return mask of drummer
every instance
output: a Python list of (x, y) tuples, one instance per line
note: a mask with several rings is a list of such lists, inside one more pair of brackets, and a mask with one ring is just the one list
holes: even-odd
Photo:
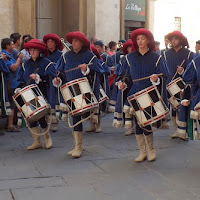
[[(96, 56), (90, 51), (89, 52), (90, 46), (90, 44), (88, 38), (82, 33), (78, 31), (76, 32), (71, 32), (67, 34), (66, 35), (66, 40), (70, 43), (72, 44), (72, 51), (70, 51), (64, 54), (60, 59), (57, 64), (57, 71), (62, 73), (60, 76), (62, 80), (59, 78), (55, 78), (54, 80), (54, 84), (55, 86), (59, 86), (67, 82), (84, 77), (87, 77), (89, 82), (91, 82), (94, 78), (94, 93), (98, 101), (99, 97), (99, 73), (103, 72), (103, 70)], [(68, 152), (68, 155), (71, 155), (72, 157), (79, 158), (82, 154), (83, 149), (82, 145), (82, 141), (83, 127), (81, 122), (79, 125), (75, 126), (73, 132), (75, 147), (72, 151)], [(81, 120), (82, 116), (80, 115), (78, 116), (72, 116), (73, 120), (73, 124), (75, 124)], [(73, 68), (77, 67), (81, 68), (76, 70), (65, 73), (65, 71)], [(88, 63), (92, 63), (89, 67), (85, 64), (90, 64)], [(64, 74), (62, 78), (62, 74)]]
[[(48, 59), (43, 56), (46, 53), (47, 49), (46, 44), (37, 39), (33, 39), (28, 42), (24, 44), (24, 48), (28, 50), (31, 56), (31, 58), (27, 61), (22, 66), (20, 73), (19, 79), (21, 82), (20, 86), (22, 87), (26, 85), (27, 83), (32, 84), (37, 84), (42, 93), (46, 98), (48, 101), (49, 99), (48, 97), (54, 98), (56, 94), (51, 91), (49, 86), (51, 83), (51, 77), (55, 77), (55, 65)], [(30, 124), (30, 130), (34, 141), (32, 145), (27, 148), (28, 150), (32, 150), (40, 148), (42, 148), (42, 145), (40, 140), (40, 136), (38, 136), (39, 132), (39, 128), (38, 123), (39, 123), (43, 133), (44, 134), (45, 146), (48, 149), (52, 147), (52, 140), (49, 131), (45, 116)]]
[[(118, 90), (118, 86), (115, 84), (113, 88), (113, 90), (110, 102), (109, 103), (109, 110), (110, 112), (114, 112), (117, 104), (118, 104), (117, 106), (123, 106), (120, 104), (124, 104), (123, 102), (124, 102), (126, 95), (130, 88), (130, 87), (123, 91), (123, 101), (122, 101), (121, 94), (122, 91)], [(123, 49), (122, 47), (123, 52), (123, 56), (124, 55), (119, 62), (119, 63), (116, 67), (115, 73), (116, 77), (115, 78), (115, 82), (118, 82), (118, 78), (121, 71), (123, 66), (123, 62), (126, 62), (127, 56), (125, 56), (135, 50), (131, 39), (128, 39), (123, 45)], [(126, 137), (127, 136), (132, 135), (134, 132), (134, 127), (131, 126), (129, 129), (129, 125), (128, 126), (130, 120), (128, 119), (132, 116), (129, 116), (128, 118), (127, 113), (125, 119), (126, 119), (125, 126), (129, 130), (125, 132)], [(118, 116), (120, 115), (114, 117), (113, 125), (118, 127), (122, 127), (124, 124), (124, 122), (120, 119), (118, 122), (118, 118), (122, 118), (122, 116)]]
[[(108, 97), (110, 96), (110, 92), (109, 88), (108, 77), (110, 74), (110, 70), (108, 66), (103, 61), (96, 47), (92, 44), (90, 46), (91, 51), (96, 55), (104, 71), (104, 73), (101, 73), (100, 76), (100, 84), (102, 88), (105, 92)], [(98, 117), (98, 119), (96, 120), (90, 119), (90, 127), (85, 131), (88, 132), (95, 132), (97, 133), (102, 131), (101, 125), (100, 122), (100, 113), (99, 109), (104, 111), (105, 112), (106, 112), (105, 107), (106, 109), (106, 101), (105, 101), (101, 103), (100, 108), (99, 108), (97, 113), (95, 113), (94, 117)]]
[(184, 92), (183, 95), (179, 112), (178, 117), (178, 122), (177, 120), (178, 125), (177, 132), (178, 137), (184, 140), (192, 139), (191, 140), (199, 139), (197, 125), (197, 120), (199, 120), (199, 114), (198, 112), (194, 110), (194, 107), (199, 105), (200, 99), (200, 78), (198, 74), (200, 70), (200, 56), (196, 56), (189, 64), (186, 68), (184, 72), (182, 77), (184, 82), (186, 83), (186, 87)]
[[(168, 40), (169, 40), (171, 44), (171, 48), (163, 53), (165, 59), (170, 73), (168, 80), (168, 83), (172, 81), (173, 77), (174, 79), (180, 77), (181, 77), (184, 72), (184, 70), (194, 57), (194, 53), (189, 50), (189, 45), (186, 37), (179, 31), (174, 31), (166, 35)], [(178, 113), (176, 110), (172, 110), (171, 115), (172, 122), (173, 124), (174, 132), (171, 136), (172, 138), (176, 138), (179, 137), (177, 133), (177, 127), (178, 127), (177, 123)], [(180, 67), (181, 63), (183, 63), (182, 66), (181, 65)], [(176, 77), (175, 75), (176, 73)]]
[[(61, 56), (62, 55), (62, 51), (61, 51), (63, 48), (61, 41), (58, 35), (53, 33), (48, 33), (50, 34), (46, 34), (43, 38), (44, 43), (47, 45), (47, 57), (50, 61), (55, 63), (56, 64)], [(52, 110), (51, 129), (53, 131), (57, 131), (58, 127), (59, 117), (59, 104), (58, 95), (56, 95), (55, 98), (49, 98), (53, 101), (52, 102), (48, 102), (51, 104)], [(56, 88), (51, 84), (50, 85), (50, 90), (54, 90), (55, 94), (58, 94), (58, 89)], [(51, 87), (52, 86), (54, 87)]]
[[(121, 82), (120, 79), (117, 83), (119, 89), (124, 90), (128, 87), (131, 87), (127, 95), (127, 97), (144, 89), (152, 85), (152, 84), (163, 89), (165, 88), (160, 86), (165, 83), (164, 79), (168, 76), (168, 70), (162, 57), (158, 55), (155, 51), (155, 43), (154, 38), (152, 34), (149, 30), (141, 28), (136, 30), (132, 32), (131, 37), (135, 51), (127, 55), (127, 60), (123, 64), (122, 70), (120, 74), (121, 76)], [(146, 126), (144, 130), (136, 123), (136, 136), (137, 142), (140, 152), (139, 156), (134, 160), (137, 162), (141, 162), (148, 158), (148, 161), (153, 161), (156, 159), (156, 155), (153, 144), (153, 134), (152, 130), (150, 126)], [(124, 107), (125, 114), (130, 112), (130, 106), (127, 100), (126, 101)], [(132, 80), (138, 79), (143, 77), (149, 77), (151, 78), (138, 82), (134, 82), (132, 85)], [(156, 74), (162, 73), (164, 78), (159, 78)], [(166, 94), (162, 93), (161, 96), (166, 100)], [(126, 81), (124, 82), (124, 77), (127, 73)], [(118, 114), (121, 112), (117, 109)]]

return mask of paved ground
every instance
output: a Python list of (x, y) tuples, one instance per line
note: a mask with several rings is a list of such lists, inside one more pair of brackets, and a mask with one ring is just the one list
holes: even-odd
[(127, 137), (123, 135), (124, 130), (111, 127), (112, 116), (108, 115), (103, 120), (103, 133), (84, 133), (84, 146), (85, 150), (81, 159), (73, 159), (65, 154), (73, 147), (73, 142), (70, 129), (61, 121), (58, 132), (52, 134), (53, 144), (53, 148), (49, 150), (43, 149), (32, 151), (27, 151), (26, 147), (32, 143), (32, 138), (25, 127), (21, 133), (7, 133), (0, 137), (0, 200), (102, 200), (188, 200), (200, 200), (200, 146), (199, 141), (192, 141), (186, 142), (179, 140), (173, 140), (169, 137), (171, 130), (163, 130), (155, 133), (155, 145), (157, 152), (157, 160), (150, 163), (146, 161), (140, 164), (135, 163), (134, 160), (138, 153), (135, 137), (134, 135)]

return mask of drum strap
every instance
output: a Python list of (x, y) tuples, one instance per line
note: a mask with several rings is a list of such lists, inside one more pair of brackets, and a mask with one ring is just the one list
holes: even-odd
[(156, 67), (157, 67), (160, 60), (162, 56), (163, 55), (160, 55), (156, 63)]
[(103, 66), (105, 63), (106, 62), (102, 62), (101, 66)]
[(65, 55), (63, 52), (62, 56), (65, 64), (66, 64), (66, 60), (64, 55)]
[(126, 55), (125, 57), (128, 65), (130, 68), (130, 63), (127, 56), (129, 55)]
[(45, 71), (46, 71), (51, 64), (55, 64), (52, 62), (51, 62), (46, 66)]
[(188, 58), (186, 59), (189, 59), (191, 54), (191, 50), (188, 55)]
[(166, 58), (166, 54), (164, 50), (163, 56), (164, 55), (165, 60), (168, 60)]
[(193, 65), (197, 73), (197, 68), (195, 63), (193, 59), (192, 61)]
[(22, 63), (22, 68), (24, 72), (25, 70), (24, 63)]

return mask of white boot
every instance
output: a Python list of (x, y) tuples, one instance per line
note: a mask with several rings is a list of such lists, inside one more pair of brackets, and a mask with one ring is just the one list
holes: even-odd
[(46, 149), (50, 149), (52, 146), (52, 140), (49, 132), (47, 132), (48, 128), (49, 127), (45, 128), (42, 128), (43, 133), (46, 132), (44, 135), (45, 145), (46, 145)]
[(173, 136), (172, 134), (171, 137), (172, 138), (174, 139), (179, 137), (178, 136), (177, 130), (178, 126), (176, 121), (176, 117), (173, 117), (171, 118), (174, 130)]
[(96, 127), (95, 132), (98, 133), (100, 133), (102, 131), (101, 124), (99, 123), (94, 125), (96, 125)]
[(71, 153), (72, 157), (77, 158), (81, 157), (83, 151), (82, 144), (82, 132), (76, 131), (74, 131), (73, 134), (74, 134), (74, 138), (75, 148), (72, 153), (72, 155)]
[(155, 160), (156, 159), (156, 155), (153, 145), (153, 133), (149, 134), (151, 135), (147, 135), (143, 136), (145, 137), (146, 147), (147, 145), (148, 157), (148, 161), (150, 161), (150, 162)]
[(130, 128), (130, 130), (129, 128), (127, 132), (125, 132), (125, 136), (128, 136), (134, 134), (134, 128)]
[(135, 159), (135, 162), (141, 162), (145, 160), (146, 160), (147, 157), (146, 152), (146, 146), (145, 139), (143, 134), (139, 135), (136, 135), (136, 138), (137, 142), (140, 152), (139, 156)]
[(42, 145), (40, 140), (40, 136), (36, 135), (40, 133), (39, 132), (38, 127), (32, 127), (34, 128), (30, 128), (31, 134), (32, 136), (34, 141), (32, 145), (28, 147), (27, 146), (27, 150), (32, 150), (42, 148)]
[(86, 132), (95, 132), (96, 129), (95, 124), (96, 123), (93, 123), (90, 119), (90, 126), (87, 130), (86, 128)]

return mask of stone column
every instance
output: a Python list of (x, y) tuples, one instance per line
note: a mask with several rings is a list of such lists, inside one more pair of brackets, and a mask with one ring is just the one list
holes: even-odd
[(30, 34), (30, 35), (34, 36), (34, 21), (35, 13), (34, 15), (35, 9), (35, 1), (33, 0), (15, 0), (13, 1), (14, 9), (14, 32), (18, 32), (22, 35), (26, 34)]

